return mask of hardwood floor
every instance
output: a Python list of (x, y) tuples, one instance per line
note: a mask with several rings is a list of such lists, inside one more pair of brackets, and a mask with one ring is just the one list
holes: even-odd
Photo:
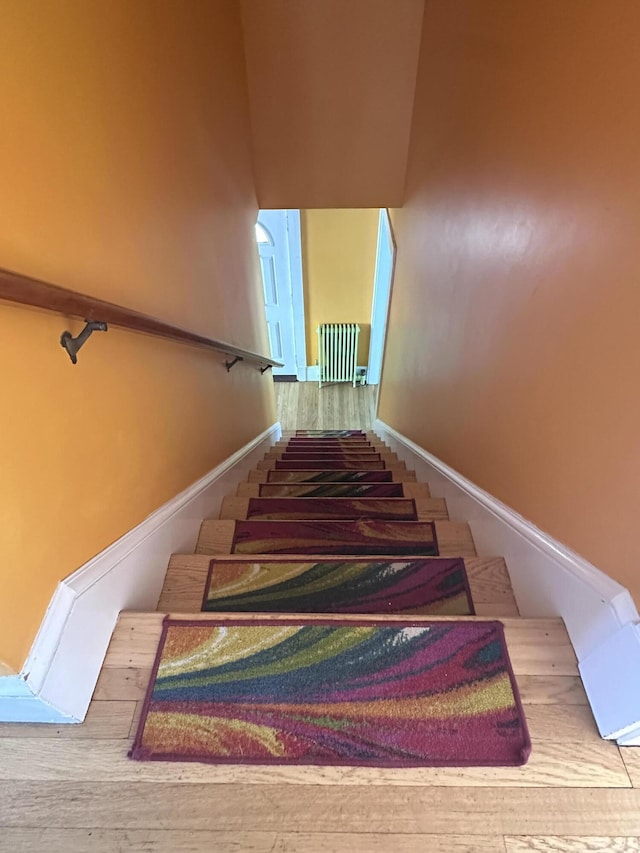
[[(470, 583), (479, 618), (501, 618), (533, 743), (532, 758), (524, 768), (386, 768), (221, 766), (164, 762), (132, 762), (127, 756), (139, 719), (164, 614), (188, 613), (197, 619), (212, 551), (228, 552), (233, 519), (205, 521), (198, 549), (207, 553), (172, 556), (156, 613), (123, 613), (108, 650), (86, 721), (77, 727), (0, 724), (0, 851), (70, 853), (125, 851), (247, 853), (533, 853), (640, 852), (640, 749), (622, 749), (599, 738), (577, 670), (576, 658), (561, 619), (519, 619), (506, 564), (500, 557), (476, 557), (468, 525), (440, 521), (441, 546), (465, 553)], [(374, 389), (337, 386), (319, 392), (314, 383), (276, 384), (280, 419), (289, 428), (371, 427)], [(361, 405), (360, 422), (344, 411)], [(409, 482), (415, 474), (402, 470), (395, 479)], [(239, 498), (231, 498), (225, 507), (237, 508)]]
[(277, 416), (283, 430), (308, 429), (341, 429), (346, 428), (368, 430), (372, 429), (375, 419), (375, 413), (377, 386), (360, 386), (354, 387), (348, 383), (339, 383), (325, 386), (319, 390), (317, 382), (275, 382), (275, 388)]

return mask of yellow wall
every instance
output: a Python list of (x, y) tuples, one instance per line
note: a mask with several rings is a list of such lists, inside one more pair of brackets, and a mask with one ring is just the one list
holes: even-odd
[(368, 359), (371, 314), (379, 213), (379, 209), (356, 209), (352, 210), (301, 210), (301, 226), (307, 349), (308, 364), (315, 364), (318, 356), (316, 327), (322, 323), (358, 323), (361, 328), (359, 341), (358, 364), (366, 366)]
[(402, 204), (424, 0), (242, 0), (258, 200), (262, 208), (335, 208), (376, 207)]
[[(5, 130), (0, 135), (0, 265), (138, 309), (191, 329), (261, 351), (268, 351), (253, 225), (257, 209), (248, 144), (248, 110), (239, 9), (236, 2), (129, 0), (59, 0), (55, 3), (3, 3), (0, 33), (0, 106)], [(241, 364), (227, 375), (220, 358), (197, 349), (115, 329), (94, 335), (73, 367), (57, 341), (65, 327), (76, 333), (83, 324), (57, 315), (0, 305), (0, 433), (4, 458), (0, 470), (0, 657), (16, 669), (21, 666), (57, 582), (276, 420), (269, 377)]]
[(407, 204), (393, 215), (398, 251), (379, 416), (629, 587), (640, 602), (640, 541), (636, 533), (640, 499), (640, 334), (640, 254), (637, 247), (640, 228), (640, 113), (638, 109), (640, 3), (635, 0), (563, 0), (461, 0), (427, 4), (407, 179)]

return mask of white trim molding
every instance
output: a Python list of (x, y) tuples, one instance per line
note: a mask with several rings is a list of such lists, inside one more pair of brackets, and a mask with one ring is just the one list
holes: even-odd
[(395, 271), (396, 255), (396, 247), (393, 236), (389, 214), (387, 208), (380, 208), (379, 218), (371, 316), (370, 340), (367, 377), (368, 384), (379, 385), (381, 377), (392, 288)]
[(319, 365), (308, 365), (306, 369), (305, 381), (319, 382), (320, 370)]
[[(307, 365), (305, 375), (298, 375), (298, 381), (309, 381), (318, 382), (320, 377), (320, 367), (317, 365)], [(356, 372), (359, 373), (363, 371), (367, 371), (367, 366), (361, 365), (357, 365)]]
[(598, 728), (603, 737), (617, 740), (619, 745), (640, 746), (640, 625), (629, 623), (603, 642), (579, 663), (580, 672), (588, 697), (609, 697), (609, 701), (602, 701), (593, 709)]
[(60, 583), (55, 591), (21, 674), (0, 678), (0, 721), (74, 723), (84, 719), (119, 612), (124, 609), (154, 610), (160, 594), (170, 555), (176, 552), (193, 552), (202, 518), (217, 517), (223, 496), (234, 492), (238, 481), (244, 478), (271, 445), (282, 436), (281, 425), (276, 423), (151, 515)]
[[(634, 728), (640, 738), (640, 663), (640, 635), (638, 611), (628, 590), (576, 553), (546, 533), (408, 438), (378, 419), (373, 429), (417, 475), (418, 479), (429, 482), (432, 496), (446, 498), (451, 520), (469, 522), (479, 556), (503, 556), (506, 560), (514, 592), (522, 617), (559, 616), (563, 618), (578, 659), (582, 677), (601, 735), (608, 738), (629, 737)], [(613, 690), (607, 678), (617, 668), (619, 673), (624, 666), (627, 680), (637, 689)]]
[(304, 284), (302, 254), (300, 209), (286, 209), (286, 219), (289, 265), (291, 288), (296, 371), (298, 380), (303, 379), (306, 371), (306, 335), (304, 301)]

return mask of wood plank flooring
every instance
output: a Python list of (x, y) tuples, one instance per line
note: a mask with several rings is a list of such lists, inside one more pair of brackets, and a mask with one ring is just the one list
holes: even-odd
[[(464, 555), (478, 618), (501, 618), (533, 743), (531, 760), (524, 768), (385, 768), (217, 766), (185, 763), (133, 762), (126, 757), (136, 730), (164, 614), (209, 618), (211, 614), (199, 614), (211, 553), (229, 551), (234, 520), (205, 520), (198, 553), (172, 556), (156, 613), (122, 613), (108, 650), (85, 724), (77, 726), (0, 725), (0, 851), (72, 853), (125, 851), (247, 853), (531, 853), (640, 852), (640, 749), (622, 749), (599, 738), (578, 673), (575, 655), (561, 619), (520, 619), (504, 561), (499, 557), (477, 557), (468, 525), (438, 520), (438, 537), (445, 554)], [(288, 428), (371, 427), (374, 389), (334, 386), (319, 392), (313, 383), (277, 384), (277, 397), (296, 409), (286, 422)], [(241, 512), (251, 491), (246, 487), (224, 505), (228, 514)], [(395, 479), (414, 480), (412, 472), (403, 471)], [(248, 477), (253, 484), (262, 480), (267, 471)], [(362, 404), (361, 421), (355, 418), (356, 403)], [(226, 555), (232, 561), (246, 556)]]
[(340, 383), (319, 388), (317, 382), (274, 382), (276, 402), (276, 413), (283, 430), (308, 429), (353, 429), (372, 430), (375, 419), (375, 413), (377, 386), (359, 386), (355, 388), (349, 383)]

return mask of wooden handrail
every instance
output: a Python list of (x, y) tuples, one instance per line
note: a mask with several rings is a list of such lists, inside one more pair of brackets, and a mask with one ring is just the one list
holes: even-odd
[(0, 299), (90, 321), (102, 321), (114, 326), (212, 350), (265, 367), (283, 367), (281, 363), (270, 358), (216, 339), (203, 336), (124, 307), (7, 270), (0, 269)]

